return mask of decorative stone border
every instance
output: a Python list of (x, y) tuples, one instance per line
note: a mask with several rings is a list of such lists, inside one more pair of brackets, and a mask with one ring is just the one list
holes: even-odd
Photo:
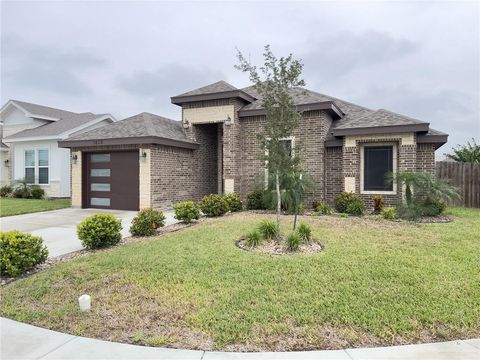
[(243, 237), (238, 240), (235, 243), (236, 246), (241, 249), (248, 252), (266, 254), (279, 256), (286, 255), (301, 255), (318, 253), (324, 250), (325, 247), (317, 240), (313, 240), (308, 244), (304, 244), (300, 245), (299, 250), (294, 252), (289, 251), (285, 249), (283, 245), (277, 244), (273, 241), (267, 242), (257, 247), (250, 247), (245, 244), (246, 239)]

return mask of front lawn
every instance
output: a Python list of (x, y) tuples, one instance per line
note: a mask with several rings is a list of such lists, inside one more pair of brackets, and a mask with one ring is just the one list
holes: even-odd
[[(325, 244), (324, 252), (314, 254), (274, 256), (243, 251), (235, 246), (235, 241), (266, 216), (244, 213), (205, 221), (195, 226), (154, 239), (127, 244), (65, 262), (2, 288), (1, 315), (47, 328), (83, 336), (156, 346), (242, 351), (320, 349), (410, 343), (480, 337), (480, 209), (452, 209), (455, 222), (446, 224), (410, 224), (360, 218), (322, 217), (301, 219), (312, 224), (314, 237)], [(92, 295), (92, 312), (79, 313), (77, 297), (85, 293)]]
[(28, 199), (6, 198), (0, 198), (0, 217), (16, 215), (21, 214), (60, 209), (70, 207), (70, 199), (57, 199), (53, 200), (45, 199)]

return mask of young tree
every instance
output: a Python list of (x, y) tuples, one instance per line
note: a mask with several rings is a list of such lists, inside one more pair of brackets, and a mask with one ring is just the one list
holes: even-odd
[(474, 138), (472, 138), (472, 143), (469, 142), (465, 145), (460, 146), (460, 145), (453, 149), (453, 154), (445, 154), (447, 158), (449, 158), (458, 162), (480, 163), (480, 145), (477, 144)]
[(256, 90), (262, 98), (263, 106), (266, 111), (266, 125), (263, 133), (259, 135), (260, 140), (266, 151), (264, 156), (269, 176), (273, 176), (275, 180), (277, 223), (277, 237), (280, 232), (281, 198), (281, 178), (286, 174), (294, 173), (298, 166), (300, 160), (298, 156), (290, 156), (296, 150), (285, 146), (284, 139), (290, 137), (301, 119), (301, 113), (296, 110), (291, 95), (292, 88), (306, 85), (301, 76), (303, 65), (299, 60), (294, 59), (292, 54), (286, 57), (277, 58), (271, 50), (269, 45), (265, 45), (264, 54), (264, 63), (259, 69), (246, 60), (242, 53), (238, 51), (238, 57), (239, 63), (236, 68), (249, 74), (250, 81), (254, 84)]

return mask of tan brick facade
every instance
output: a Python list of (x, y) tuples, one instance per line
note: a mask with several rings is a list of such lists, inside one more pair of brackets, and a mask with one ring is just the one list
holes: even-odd
[(71, 205), (74, 207), (82, 207), (82, 151), (75, 151), (74, 152), (72, 148), (72, 157), (76, 156), (77, 160), (72, 160), (71, 165)]

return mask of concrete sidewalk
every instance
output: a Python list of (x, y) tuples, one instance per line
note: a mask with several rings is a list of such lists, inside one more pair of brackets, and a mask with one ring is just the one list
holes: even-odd
[(262, 353), (231, 353), (147, 347), (116, 343), (74, 336), (52, 331), (3, 318), (0, 318), (0, 356), (1, 360), (46, 359), (76, 359), (80, 360), (95, 359), (159, 359), (164, 360), (177, 359), (211, 360), (228, 359), (235, 360), (248, 359), (261, 360), (271, 359), (290, 360), (364, 360), (369, 359), (380, 360), (395, 359), (428, 360), (478, 360), (480, 356), (480, 339), (454, 341), (439, 343), (373, 348), (367, 348), (300, 352)]
[[(41, 236), (49, 251), (49, 257), (53, 257), (62, 255), (83, 249), (81, 243), (76, 234), (76, 225), (87, 217), (97, 213), (108, 213), (113, 215), (122, 220), (122, 237), (130, 236), (129, 229), (132, 219), (138, 213), (135, 211), (92, 209), (66, 208), (64, 209), (34, 213), (18, 215), (0, 218), (1, 231), (7, 231), (15, 229), (24, 232), (29, 232), (36, 236)], [(178, 222), (174, 217), (173, 211), (164, 211), (166, 217), (165, 226)]]

